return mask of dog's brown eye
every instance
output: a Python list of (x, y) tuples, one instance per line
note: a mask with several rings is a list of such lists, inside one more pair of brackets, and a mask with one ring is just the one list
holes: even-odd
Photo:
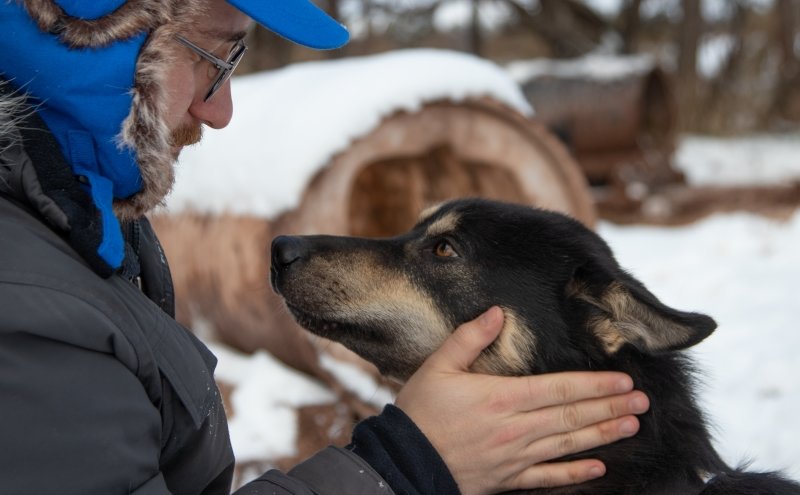
[(438, 242), (434, 248), (434, 255), (441, 257), (457, 257), (458, 255), (451, 245), (446, 241)]

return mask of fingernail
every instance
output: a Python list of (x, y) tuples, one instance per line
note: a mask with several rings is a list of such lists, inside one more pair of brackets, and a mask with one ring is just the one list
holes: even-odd
[(619, 427), (619, 432), (623, 435), (627, 436), (631, 436), (635, 434), (638, 430), (636, 422), (630, 419), (625, 419), (627, 420), (623, 420)]
[(605, 470), (603, 466), (595, 466), (589, 469), (589, 476), (592, 478), (598, 478), (604, 475), (605, 474)]
[(487, 328), (491, 327), (496, 318), (496, 313), (497, 307), (492, 307), (484, 313), (479, 317), (479, 323), (483, 328)]
[(625, 393), (633, 390), (633, 382), (631, 378), (627, 376), (619, 379), (616, 385), (616, 389), (618, 393)]
[(632, 413), (636, 414), (640, 414), (646, 412), (649, 407), (648, 401), (644, 397), (638, 396), (631, 399), (629, 403), (630, 408)]

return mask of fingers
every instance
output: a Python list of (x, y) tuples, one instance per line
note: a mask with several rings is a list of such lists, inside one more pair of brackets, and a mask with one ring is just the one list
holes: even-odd
[(603, 476), (606, 471), (604, 464), (596, 460), (579, 460), (577, 461), (541, 464), (529, 467), (518, 475), (513, 484), (513, 488), (534, 487), (556, 487), (582, 483)]
[(501, 331), (503, 324), (503, 311), (497, 306), (491, 308), (477, 318), (460, 326), (450, 335), (436, 352), (430, 356), (426, 365), (461, 371), (467, 371), (471, 365), (481, 352), (485, 348), (494, 341)]
[(638, 431), (640, 425), (638, 420), (634, 415), (606, 421), (580, 429), (546, 437), (530, 444), (526, 452), (530, 459), (537, 459), (542, 462), (560, 458), (564, 456), (581, 452), (614, 442), (635, 435)]
[[(646, 395), (638, 390), (625, 394), (597, 399), (593, 399), (545, 408), (538, 411), (536, 415), (531, 415), (526, 428), (537, 433), (538, 438), (579, 430), (588, 426), (615, 419), (619, 419), (646, 412), (649, 408), (649, 401)], [(610, 441), (618, 440), (623, 437), (617, 437)]]
[(633, 381), (627, 374), (616, 372), (563, 372), (522, 377), (512, 379), (517, 383), (511, 383), (503, 389), (511, 401), (523, 406), (527, 410), (533, 410), (551, 406), (627, 393), (633, 390)]
[(519, 473), (513, 482), (511, 488), (542, 487), (553, 487), (577, 484), (605, 475), (605, 466), (599, 460), (589, 459), (566, 462), (547, 462), (551, 460), (585, 451), (632, 436), (638, 432), (639, 422), (635, 416), (626, 416), (621, 418), (603, 422), (582, 429), (548, 437), (531, 444), (525, 452), (525, 456), (532, 465)]

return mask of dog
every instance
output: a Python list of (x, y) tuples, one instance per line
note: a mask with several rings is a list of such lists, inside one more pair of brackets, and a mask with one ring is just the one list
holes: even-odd
[(472, 367), (476, 372), (515, 376), (572, 370), (615, 370), (627, 373), (650, 399), (651, 409), (641, 417), (637, 436), (562, 459), (599, 458), (608, 466), (606, 476), (576, 486), (533, 490), (538, 494), (628, 494), (779, 495), (800, 494), (800, 485), (775, 473), (754, 473), (728, 467), (712, 446), (708, 426), (695, 399), (693, 362), (681, 351), (702, 341), (716, 329), (716, 323), (707, 315), (676, 310), (661, 303), (645, 286), (620, 267), (608, 246), (597, 234), (566, 215), (525, 206), (478, 199), (459, 199), (425, 211), (410, 232), (387, 240), (329, 236), (276, 237), (272, 245), (271, 283), (299, 324), (315, 334), (338, 341), (377, 366), (383, 374), (405, 381), (457, 326), (476, 317), (493, 304), (502, 307), (505, 315), (504, 327), (498, 339), (483, 352)]

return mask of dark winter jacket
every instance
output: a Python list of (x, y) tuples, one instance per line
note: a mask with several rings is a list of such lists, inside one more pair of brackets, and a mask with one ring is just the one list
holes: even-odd
[[(235, 465), (224, 410), (213, 376), (216, 359), (199, 340), (172, 318), (173, 302), (169, 272), (156, 237), (145, 219), (125, 223), (126, 255), (123, 267), (109, 276), (98, 275), (96, 255), (100, 214), (65, 161), (58, 146), (39, 117), (28, 109), (25, 119), (11, 126), (3, 114), (8, 97), (0, 97), (0, 494), (228, 494)], [(239, 490), (237, 494), (324, 494), (457, 493), (456, 485), (439, 456), (422, 434), (400, 410), (390, 406), (380, 415), (358, 425), (349, 448), (327, 448), (286, 474), (272, 471)]]

